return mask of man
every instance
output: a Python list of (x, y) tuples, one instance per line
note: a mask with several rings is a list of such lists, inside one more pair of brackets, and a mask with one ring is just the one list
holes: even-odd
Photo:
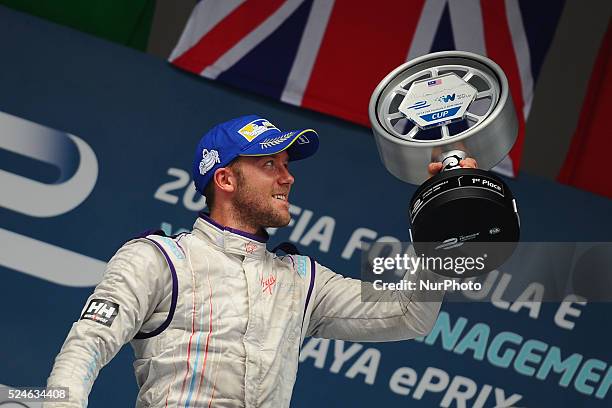
[[(437, 293), (432, 300), (417, 292), (396, 292), (396, 301), (372, 303), (361, 302), (361, 281), (342, 277), (305, 256), (295, 255), (279, 256), (267, 250), (265, 227), (285, 227), (290, 221), (288, 200), (294, 180), (288, 168), (289, 161), (303, 159), (315, 153), (318, 147), (318, 136), (312, 128), (284, 133), (262, 117), (249, 115), (215, 126), (200, 140), (193, 165), (193, 178), (197, 190), (206, 196), (210, 215), (202, 214), (196, 221), (192, 232), (174, 237), (152, 235), (130, 241), (110, 260), (104, 278), (87, 301), (80, 320), (74, 324), (55, 363), (47, 385), (69, 387), (71, 402), (52, 406), (85, 406), (92, 385), (100, 369), (113, 358), (124, 343), (131, 342), (136, 358), (134, 365), (139, 388), (137, 407), (185, 406), (254, 407), (288, 407), (297, 372), (299, 349), (305, 337), (310, 336), (356, 341), (387, 341), (408, 339), (427, 334), (435, 321), (443, 295)], [(441, 170), (433, 164), (429, 171)]]

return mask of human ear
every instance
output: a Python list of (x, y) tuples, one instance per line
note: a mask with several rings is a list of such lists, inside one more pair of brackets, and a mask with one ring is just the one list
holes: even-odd
[(237, 186), (237, 179), (231, 168), (225, 167), (216, 170), (213, 176), (213, 181), (217, 187), (221, 190), (225, 192), (230, 193), (235, 191)]

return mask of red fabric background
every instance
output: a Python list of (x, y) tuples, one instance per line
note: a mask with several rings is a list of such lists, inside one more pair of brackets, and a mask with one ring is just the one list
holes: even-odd
[(558, 176), (558, 181), (612, 198), (612, 66), (611, 62), (612, 44), (612, 32), (609, 24), (595, 63), (576, 130), (566, 158)]

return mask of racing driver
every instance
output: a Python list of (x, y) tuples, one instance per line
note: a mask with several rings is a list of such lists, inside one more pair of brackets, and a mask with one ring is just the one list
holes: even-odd
[[(303, 159), (315, 153), (319, 143), (317, 132), (311, 129), (282, 132), (269, 121), (256, 115), (248, 115), (214, 126), (199, 142), (193, 164), (193, 178), (196, 189), (205, 195), (210, 213), (198, 217), (191, 232), (168, 238), (160, 232), (133, 239), (122, 246), (109, 262), (103, 279), (86, 302), (79, 320), (74, 323), (54, 364), (47, 387), (69, 387), (70, 402), (45, 405), (57, 407), (82, 407), (87, 405), (89, 392), (101, 368), (111, 360), (125, 343), (130, 342), (135, 354), (134, 368), (139, 388), (136, 407), (288, 407), (297, 373), (300, 346), (307, 336), (362, 342), (404, 340), (428, 334), (436, 319), (444, 293), (426, 294), (416, 291), (398, 291), (393, 302), (361, 302), (361, 280), (345, 278), (305, 256), (295, 254), (281, 255), (267, 250), (267, 227), (285, 227), (290, 221), (288, 196), (295, 180), (288, 168), (288, 161)], [(461, 166), (476, 167), (472, 159), (466, 159)], [(439, 171), (441, 164), (430, 165), (430, 174)]]

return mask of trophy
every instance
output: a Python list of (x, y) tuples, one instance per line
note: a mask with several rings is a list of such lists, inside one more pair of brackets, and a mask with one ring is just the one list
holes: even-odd
[[(369, 102), (369, 116), (380, 157), (387, 170), (402, 181), (420, 185), (410, 202), (409, 212), (411, 241), (417, 254), (431, 257), (488, 256), (486, 268), (459, 274), (442, 270), (433, 270), (443, 275), (467, 277), (483, 274), (502, 264), (512, 253), (519, 238), (519, 218), (516, 201), (506, 183), (499, 177), (488, 171), (505, 157), (515, 142), (518, 131), (518, 123), (506, 76), (500, 67), (490, 59), (473, 53), (456, 51), (446, 51), (425, 55), (401, 65), (386, 76), (375, 89)], [(465, 157), (475, 158), (480, 169), (461, 168), (458, 163)], [(432, 162), (442, 162), (443, 170), (432, 178), (426, 168)]]

